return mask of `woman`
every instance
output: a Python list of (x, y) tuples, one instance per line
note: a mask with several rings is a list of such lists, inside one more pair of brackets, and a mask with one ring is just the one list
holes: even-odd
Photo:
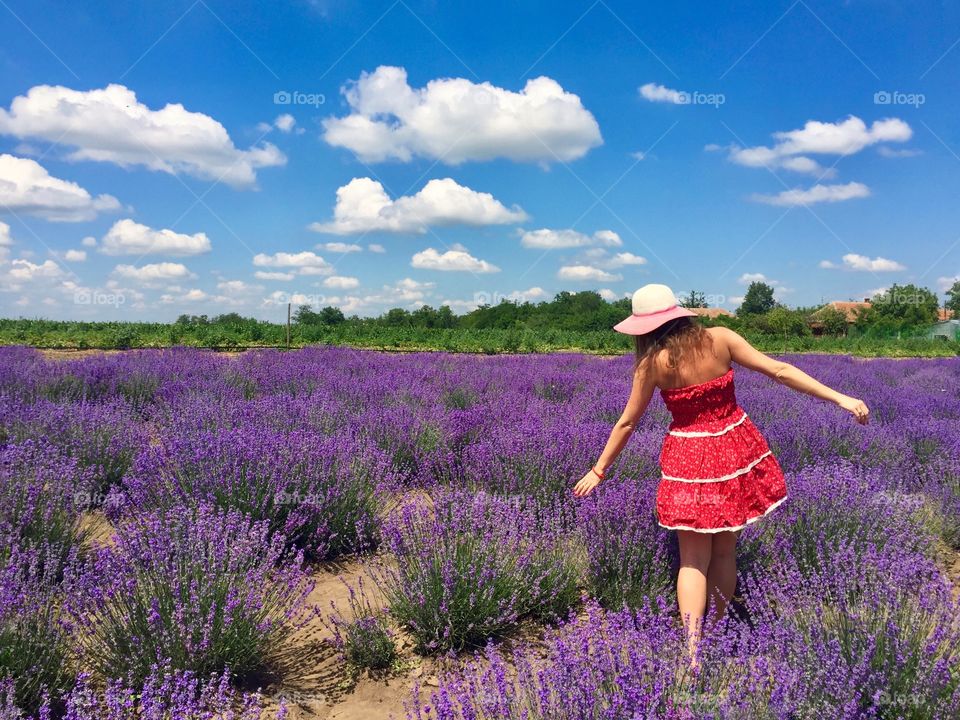
[(574, 487), (573, 494), (580, 498), (592, 492), (623, 449), (657, 387), (673, 417), (660, 453), (661, 478), (656, 491), (655, 509), (658, 525), (678, 532), (680, 564), (677, 586), (679, 610), (686, 623), (691, 668), (697, 669), (696, 647), (709, 596), (714, 621), (723, 617), (736, 585), (736, 544), (743, 527), (762, 518), (788, 498), (783, 472), (765, 439), (735, 399), (732, 362), (759, 372), (793, 389), (837, 404), (862, 424), (868, 422), (869, 410), (861, 400), (832, 390), (789, 363), (771, 358), (755, 349), (739, 334), (725, 327), (705, 328), (692, 318), (697, 314), (679, 306), (669, 286), (651, 283), (633, 293), (632, 315), (613, 327), (617, 331), (635, 336), (635, 357), (632, 390), (624, 412), (612, 430), (599, 460)]

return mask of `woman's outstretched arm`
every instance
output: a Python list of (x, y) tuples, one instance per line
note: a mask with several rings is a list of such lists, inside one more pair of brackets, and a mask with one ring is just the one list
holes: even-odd
[[(591, 466), (601, 473), (605, 473), (622, 451), (636, 427), (637, 423), (647, 408), (655, 387), (653, 374), (647, 370), (647, 364), (643, 363), (634, 375), (631, 392), (623, 413), (611, 431), (604, 449), (595, 465)], [(574, 487), (573, 494), (578, 497), (589, 494), (601, 480), (591, 468)]]
[(831, 402), (848, 411), (862, 424), (867, 424), (869, 417), (869, 409), (863, 401), (857, 398), (840, 393), (818, 381), (803, 371), (788, 362), (772, 358), (756, 349), (743, 336), (728, 328), (714, 328), (726, 343), (732, 360), (743, 366), (760, 372), (782, 384), (800, 392)]

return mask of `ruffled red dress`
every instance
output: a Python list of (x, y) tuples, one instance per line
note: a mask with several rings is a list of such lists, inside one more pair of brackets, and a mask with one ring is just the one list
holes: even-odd
[(787, 490), (782, 469), (761, 433), (736, 401), (732, 367), (725, 374), (704, 383), (669, 389), (661, 389), (661, 396), (673, 417), (660, 452), (661, 479), (657, 488), (655, 510), (658, 524), (663, 528), (709, 533), (740, 529), (766, 515), (786, 500)]

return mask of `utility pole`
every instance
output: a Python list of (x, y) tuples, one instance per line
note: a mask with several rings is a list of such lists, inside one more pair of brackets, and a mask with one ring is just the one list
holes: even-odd
[(291, 314), (291, 303), (288, 303), (287, 323), (286, 330), (286, 346), (289, 351), (290, 348), (290, 336)]

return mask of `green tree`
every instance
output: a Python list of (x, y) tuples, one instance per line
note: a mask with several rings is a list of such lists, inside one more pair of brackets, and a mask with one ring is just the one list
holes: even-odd
[(937, 322), (939, 302), (935, 294), (926, 288), (909, 284), (901, 286), (895, 283), (886, 291), (872, 297), (870, 314), (898, 329), (924, 326)]
[(308, 304), (299, 306), (293, 315), (292, 320), (299, 325), (307, 325), (305, 326), (317, 325), (321, 323), (321, 318), (319, 314), (313, 311), (311, 305)]
[(705, 293), (695, 291), (691, 290), (687, 295), (680, 298), (680, 306), (687, 308), (704, 308), (708, 307), (705, 298)]
[(960, 319), (960, 281), (955, 281), (951, 287), (946, 292), (946, 294), (949, 298), (944, 304), (945, 309), (953, 311), (953, 316)]
[(837, 336), (846, 334), (848, 324), (846, 316), (843, 312), (831, 306), (827, 306), (813, 314), (812, 319), (822, 324), (824, 333), (828, 335), (832, 335)]
[(776, 304), (774, 297), (774, 289), (768, 284), (758, 281), (753, 281), (749, 286), (745, 295), (742, 303), (736, 311), (737, 315), (746, 314), (763, 314), (768, 312), (774, 308)]
[(332, 306), (326, 306), (320, 310), (319, 316), (322, 323), (328, 325), (338, 325), (345, 322), (346, 319), (343, 313), (339, 308)]

